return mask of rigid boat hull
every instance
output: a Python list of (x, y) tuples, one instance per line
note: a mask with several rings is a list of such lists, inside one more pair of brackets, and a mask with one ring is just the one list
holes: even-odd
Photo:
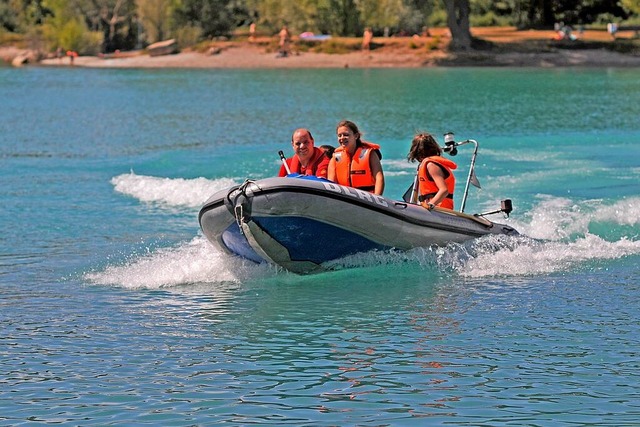
[(390, 199), (323, 180), (286, 177), (249, 181), (242, 185), (218, 192), (205, 203), (199, 214), (200, 225), (207, 239), (225, 251), (258, 262), (264, 261), (271, 262), (295, 273), (305, 274), (324, 269), (323, 264), (357, 253), (395, 248), (401, 250), (460, 242), (490, 234), (516, 235), (517, 231), (508, 226), (457, 212), (440, 209), (429, 211), (418, 205)]

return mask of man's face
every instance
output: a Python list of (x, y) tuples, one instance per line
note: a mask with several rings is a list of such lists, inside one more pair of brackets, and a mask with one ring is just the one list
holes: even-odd
[(308, 160), (312, 157), (314, 149), (314, 142), (307, 131), (296, 131), (293, 136), (292, 140), (292, 144), (295, 154), (299, 157), (300, 161), (304, 162)]

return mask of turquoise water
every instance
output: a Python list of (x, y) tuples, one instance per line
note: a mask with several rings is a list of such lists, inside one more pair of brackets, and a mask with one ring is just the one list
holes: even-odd
[[(632, 69), (547, 69), (301, 70), (116, 70), (1, 68), (0, 73), (0, 318), (0, 425), (318, 425), (632, 426), (640, 419), (639, 359), (640, 315), (640, 71)], [(212, 192), (250, 178), (262, 178), (278, 173), (278, 149), (288, 151), (291, 131), (298, 126), (310, 127), (318, 144), (335, 143), (335, 124), (345, 118), (356, 121), (369, 140), (382, 144), (388, 196), (400, 196), (411, 182), (414, 166), (404, 160), (414, 131), (455, 132), (458, 140), (473, 138), (481, 144), (476, 171), (483, 189), (470, 191), (466, 212), (494, 210), (504, 198), (512, 198), (515, 210), (509, 219), (495, 218), (519, 229), (525, 238), (482, 239), (463, 245), (364, 255), (343, 260), (334, 272), (304, 277), (222, 255), (201, 236), (196, 218), (200, 206)], [(463, 146), (455, 160), (460, 164), (458, 195), (462, 192), (471, 152)]]

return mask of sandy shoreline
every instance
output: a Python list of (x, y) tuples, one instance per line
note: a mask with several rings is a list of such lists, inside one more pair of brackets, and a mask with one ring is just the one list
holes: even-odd
[[(284, 58), (278, 58), (272, 53), (266, 53), (257, 48), (247, 47), (233, 47), (215, 55), (211, 55), (195, 52), (184, 52), (172, 55), (151, 57), (147, 55), (105, 59), (91, 56), (76, 57), (73, 66), (103, 68), (238, 68), (242, 69), (259, 68), (408, 68), (444, 66), (504, 66), (537, 67), (577, 66), (594, 67), (640, 67), (640, 58), (599, 49), (567, 50), (559, 50), (555, 52), (529, 53), (515, 52), (492, 54), (481, 52), (469, 54), (448, 54), (437, 52), (430, 55), (423, 55), (400, 53), (357, 52), (345, 54), (301, 53)], [(40, 64), (47, 66), (70, 66), (69, 58), (41, 60)]]
[[(266, 52), (264, 48), (243, 45), (230, 47), (216, 54), (210, 54), (188, 51), (170, 55), (152, 57), (145, 55), (117, 58), (102, 59), (97, 57), (82, 57), (76, 58), (75, 65), (79, 66), (94, 67), (133, 68), (285, 68), (377, 68), (406, 67), (413, 68), (423, 66), (421, 58), (415, 55), (399, 53), (356, 52), (345, 54), (334, 54), (299, 52), (286, 57), (278, 57), (274, 52)], [(58, 60), (43, 60), (42, 65), (58, 65)], [(68, 65), (66, 58), (62, 61)]]
[[(578, 43), (572, 46), (551, 43), (554, 32), (534, 31), (517, 31), (505, 28), (474, 29), (475, 34), (499, 46), (507, 46), (511, 43), (519, 43), (520, 48), (514, 48), (474, 51), (467, 53), (450, 53), (444, 48), (428, 49), (429, 38), (414, 39), (410, 38), (380, 39), (377, 49), (369, 51), (359, 51), (343, 54), (297, 52), (285, 58), (278, 57), (263, 44), (253, 44), (241, 41), (235, 42), (215, 43), (211, 54), (186, 50), (177, 54), (152, 57), (143, 53), (130, 53), (106, 57), (82, 56), (75, 58), (73, 66), (99, 68), (236, 68), (240, 69), (263, 68), (407, 68), (461, 66), (566, 67), (640, 67), (640, 56), (618, 53), (603, 48), (597, 49)], [(610, 36), (605, 33), (593, 31), (584, 33), (584, 42), (610, 40)], [(44, 59), (36, 63), (45, 66), (71, 66), (69, 57), (58, 59)], [(0, 47), (0, 58), (16, 57), (16, 48)], [(441, 35), (446, 44), (446, 36)]]

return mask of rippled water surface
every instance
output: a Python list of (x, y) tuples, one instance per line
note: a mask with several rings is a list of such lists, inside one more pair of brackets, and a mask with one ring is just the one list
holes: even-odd
[[(260, 70), (116, 70), (1, 68), (0, 73), (0, 222), (0, 425), (305, 425), (636, 426), (640, 417), (639, 307), (640, 283), (640, 72), (636, 70), (592, 69)], [(479, 140), (480, 150), (476, 171), (483, 188), (470, 192), (467, 212), (494, 210), (502, 198), (512, 198), (516, 210), (504, 221), (524, 234), (514, 238), (484, 238), (462, 245), (360, 255), (336, 262), (336, 271), (303, 277), (233, 258), (214, 249), (198, 231), (197, 210), (211, 193), (249, 178), (262, 178), (278, 173), (277, 150), (288, 150), (291, 131), (300, 126), (310, 127), (318, 144), (335, 143), (335, 124), (344, 117), (356, 121), (368, 139), (381, 144), (389, 197), (400, 197), (411, 181), (415, 167), (404, 159), (415, 130)], [(470, 153), (460, 150), (460, 177), (467, 176)]]

